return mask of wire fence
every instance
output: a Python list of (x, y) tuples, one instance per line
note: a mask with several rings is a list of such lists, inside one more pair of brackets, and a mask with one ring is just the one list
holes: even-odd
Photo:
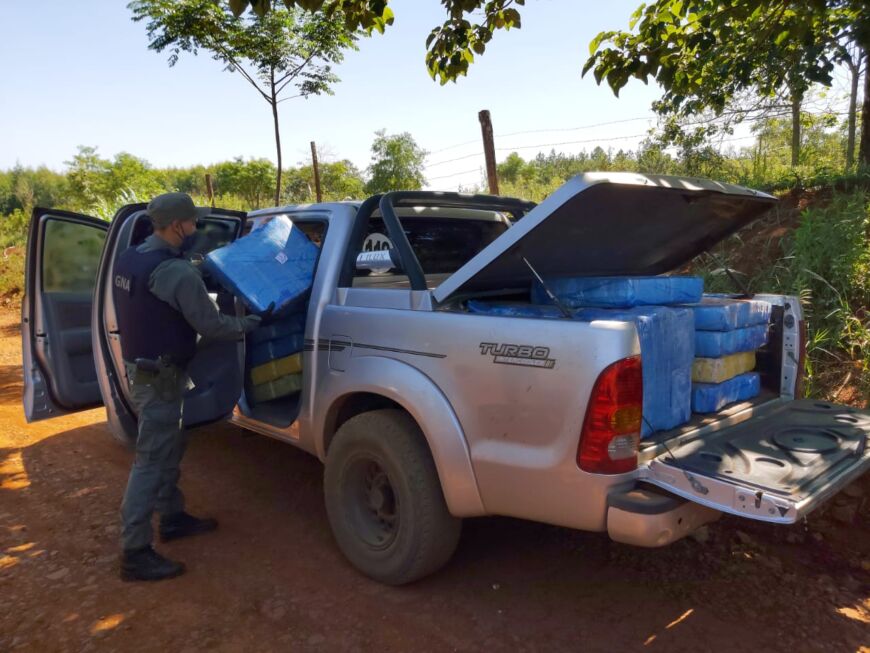
[[(639, 146), (643, 139), (653, 136), (653, 127), (659, 123), (660, 116), (650, 114), (644, 116), (562, 127), (528, 129), (494, 134), (496, 154), (504, 153), (550, 150), (557, 148), (575, 148), (584, 144), (594, 150), (599, 144), (606, 148), (623, 141), (632, 141)], [(472, 145), (477, 145), (474, 152), (426, 161), (424, 171), (429, 182), (465, 178), (467, 183), (481, 183), (485, 178), (485, 158), (481, 138), (451, 144), (431, 151), (426, 155), (429, 157)], [(646, 121), (649, 128), (646, 132), (639, 132), (623, 135), (529, 143), (523, 142), (512, 144), (504, 142), (519, 137), (541, 134), (567, 133), (593, 129), (601, 129)], [(721, 151), (733, 144), (758, 140), (758, 134), (752, 133), (747, 135), (712, 136), (709, 140), (710, 145)], [(785, 109), (779, 113), (746, 117), (733, 121), (735, 125), (746, 127), (773, 118), (790, 117), (790, 110)], [(846, 116), (849, 112), (838, 110), (834, 107), (813, 105), (803, 112), (818, 115)], [(477, 167), (455, 171), (438, 167), (476, 159)], [(694, 127), (712, 124), (723, 124), (723, 117), (684, 123), (683, 127)], [(675, 155), (680, 150), (676, 145), (663, 148), (666, 154)], [(789, 150), (790, 146), (781, 146), (773, 148), (766, 148), (767, 153)], [(577, 154), (570, 151), (565, 154)], [(434, 176), (428, 174), (435, 171)]]

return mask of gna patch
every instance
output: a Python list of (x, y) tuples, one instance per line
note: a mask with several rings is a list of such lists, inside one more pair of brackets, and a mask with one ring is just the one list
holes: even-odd
[(483, 343), (479, 345), (481, 355), (493, 357), (493, 363), (500, 364), (525, 366), (552, 370), (557, 360), (550, 358), (550, 349), (546, 347), (500, 343)]

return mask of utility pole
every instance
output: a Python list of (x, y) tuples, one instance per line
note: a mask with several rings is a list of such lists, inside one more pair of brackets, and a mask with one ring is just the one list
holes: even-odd
[(319, 204), (322, 200), (322, 196), (320, 180), (318, 160), (317, 156), (316, 145), (314, 141), (310, 142), (311, 149), (313, 170), (316, 195), (316, 199)]
[(479, 119), (481, 126), (485, 159), (489, 189), (490, 194), (495, 195), (499, 194), (492, 124), (489, 110), (483, 110), (479, 112)]

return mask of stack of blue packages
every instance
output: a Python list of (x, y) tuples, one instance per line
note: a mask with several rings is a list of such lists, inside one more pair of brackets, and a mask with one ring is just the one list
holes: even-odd
[[(695, 354), (697, 358), (694, 365), (692, 396), (692, 410), (698, 413), (716, 412), (729, 403), (751, 399), (760, 393), (760, 379), (758, 373), (750, 371), (755, 365), (754, 352), (767, 342), (771, 305), (767, 301), (735, 299), (720, 295), (712, 295), (703, 297), (701, 302), (690, 305), (695, 315)], [(704, 377), (714, 371), (719, 372), (715, 379)]]
[(306, 316), (304, 311), (283, 316), (250, 332), (247, 337), (248, 349), (248, 364), (249, 384), (245, 386), (247, 397), (257, 403), (282, 397), (300, 392), (302, 385), (302, 352), (304, 348), (304, 336)]
[[(687, 422), (691, 415), (691, 377), (694, 354), (694, 322), (691, 309), (657, 306), (645, 306), (621, 309), (583, 308), (571, 311), (573, 319), (584, 321), (605, 320), (635, 323), (640, 343), (644, 394), (642, 411), (643, 417), (641, 436), (646, 437), (656, 431), (670, 429)], [(554, 306), (486, 302), (471, 300), (466, 304), (471, 313), (513, 317), (523, 317), (543, 319), (564, 319), (562, 312)]]
[(241, 298), (253, 313), (264, 313), (270, 305), (274, 305), (274, 311), (278, 312), (289, 307), (305, 296), (311, 288), (319, 250), (286, 216), (277, 216), (264, 226), (222, 248), (214, 250), (206, 255), (203, 267), (223, 286), (235, 295)]
[(253, 367), (300, 352), (304, 347), (305, 313), (294, 313), (268, 325), (257, 328), (248, 335), (249, 355), (249, 366)]
[[(568, 308), (596, 307), (607, 308), (626, 308), (638, 306), (664, 306), (676, 304), (687, 304), (700, 302), (703, 291), (703, 281), (700, 277), (684, 276), (649, 276), (645, 277), (575, 277), (553, 278), (545, 280), (548, 288)], [(550, 299), (542, 285), (536, 281), (532, 288), (532, 304), (551, 304)]]

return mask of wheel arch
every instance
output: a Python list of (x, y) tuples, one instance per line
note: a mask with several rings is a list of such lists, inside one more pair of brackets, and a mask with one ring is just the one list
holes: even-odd
[(325, 461), (330, 444), (341, 425), (354, 416), (372, 410), (387, 408), (399, 408), (408, 413), (421, 429), (433, 458), (448, 508), (453, 515), (459, 517), (478, 516), (486, 514), (473, 470), (469, 448), (460, 423), (448, 400), (436, 385), (420, 371), (401, 361), (379, 357), (362, 357), (352, 360), (325, 400), (320, 419), (319, 437), (315, 443), (316, 453), (320, 459)]

